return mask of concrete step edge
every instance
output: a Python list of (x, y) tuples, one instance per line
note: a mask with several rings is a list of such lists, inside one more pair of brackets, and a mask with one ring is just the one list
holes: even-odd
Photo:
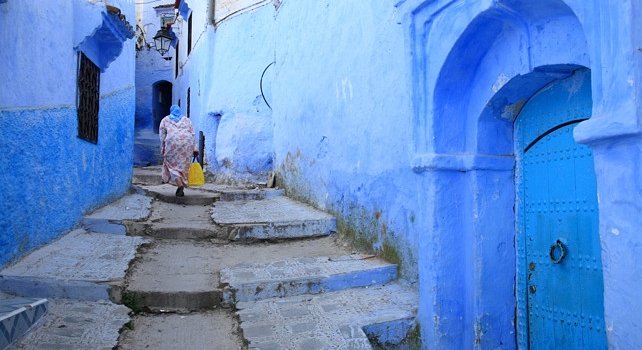
[(326, 219), (290, 222), (255, 224), (224, 224), (220, 225), (225, 233), (227, 238), (234, 241), (251, 240), (290, 239), (324, 236), (326, 236), (336, 232), (336, 219)]
[(214, 225), (210, 228), (172, 227), (154, 228), (154, 222), (144, 221), (146, 222), (130, 222), (126, 223), (127, 228), (126, 230), (128, 235), (133, 236), (150, 237), (160, 239), (198, 240), (207, 240), (220, 238), (220, 230)]
[(317, 294), (371, 286), (383, 285), (397, 279), (397, 265), (386, 263), (380, 265), (370, 266), (351, 271), (332, 274), (320, 274), (301, 277), (287, 278), (259, 279), (255, 281), (236, 282), (227, 275), (233, 267), (221, 270), (221, 284), (225, 285), (223, 297), (224, 304), (232, 304), (238, 302), (254, 301), (307, 294)]
[(277, 190), (273, 190), (269, 191), (262, 190), (248, 191), (212, 191), (220, 194), (220, 201), (240, 201), (261, 200), (273, 198), (285, 195), (285, 191), (281, 189)]
[(122, 289), (123, 281), (99, 281), (77, 280), (60, 279), (48, 277), (28, 276), (0, 275), (0, 291), (25, 297), (40, 298), (53, 298), (70, 299), (90, 301), (110, 300), (116, 303), (120, 303), (120, 293)]
[(123, 304), (130, 308), (135, 312), (146, 310), (157, 311), (187, 311), (189, 312), (207, 310), (223, 306), (222, 300), (223, 290), (219, 288), (205, 291), (148, 291), (144, 290), (128, 289), (123, 292)]

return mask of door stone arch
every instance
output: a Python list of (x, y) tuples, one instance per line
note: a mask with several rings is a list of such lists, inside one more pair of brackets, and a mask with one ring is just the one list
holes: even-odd
[[(415, 101), (417, 114), (415, 142), (417, 154), (415, 170), (426, 173), (429, 201), (435, 201), (428, 209), (430, 232), (420, 255), (422, 334), (427, 343), (440, 348), (513, 348), (517, 346), (526, 347), (522, 311), (517, 311), (516, 286), (517, 266), (516, 262), (514, 121), (523, 107), (533, 95), (549, 84), (572, 76), (578, 70), (591, 65), (586, 37), (579, 19), (570, 7), (560, 0), (527, 1), (508, 0), (491, 2), (471, 19), (466, 19), (466, 24), (441, 63), (437, 74), (431, 72), (430, 64), (436, 59), (425, 53), (426, 64), (414, 72), (426, 81), (415, 85)], [(438, 11), (421, 26), (415, 23), (415, 28), (427, 28), (445, 17), (460, 27), (462, 18), (470, 18), (470, 9), (462, 1)]]

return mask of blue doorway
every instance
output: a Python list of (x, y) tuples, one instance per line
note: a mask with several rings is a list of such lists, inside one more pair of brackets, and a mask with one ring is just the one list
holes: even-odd
[(159, 81), (154, 84), (152, 90), (152, 113), (153, 117), (152, 124), (154, 131), (157, 135), (159, 131), (159, 126), (161, 121), (165, 116), (169, 115), (172, 99), (172, 83), (165, 81)]
[(596, 182), (591, 149), (574, 141), (573, 130), (578, 123), (590, 117), (592, 108), (590, 71), (584, 69), (574, 73), (571, 77), (557, 81), (544, 88), (526, 103), (515, 123), (516, 156), (518, 270), (523, 274), (518, 291), (518, 308), (525, 311), (526, 325), (518, 330), (526, 333), (529, 349), (607, 349), (603, 312), (603, 283), (600, 241), (598, 227), (598, 212)]

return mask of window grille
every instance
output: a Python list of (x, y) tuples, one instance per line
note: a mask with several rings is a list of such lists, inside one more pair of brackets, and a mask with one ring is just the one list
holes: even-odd
[(100, 81), (100, 72), (98, 67), (88, 58), (81, 52), (77, 84), (78, 84), (78, 97), (77, 101), (78, 121), (78, 137), (85, 140), (96, 144), (98, 140), (98, 125), (99, 103)]

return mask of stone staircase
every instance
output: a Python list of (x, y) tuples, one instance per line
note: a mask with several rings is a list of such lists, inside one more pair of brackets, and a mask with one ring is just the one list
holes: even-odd
[[(173, 325), (180, 329), (184, 323), (198, 322), (228, 329), (239, 336), (220, 341), (219, 348), (282, 349), (373, 349), (373, 342), (379, 348), (413, 348), (412, 337), (416, 331), (415, 316), (418, 300), (416, 291), (397, 281), (397, 266), (370, 255), (357, 254), (339, 243), (334, 236), (336, 221), (332, 216), (286, 197), (281, 190), (207, 184), (200, 188), (190, 190), (183, 199), (171, 198), (174, 188), (155, 185), (158, 180), (139, 177), (137, 185), (155, 199), (148, 220), (127, 223), (129, 235), (141, 235), (154, 240), (141, 250), (127, 277), (126, 298), (139, 313), (134, 319), (134, 331), (124, 331), (119, 343), (122, 349), (156, 345), (159, 341), (148, 338), (153, 329)], [(191, 344), (205, 344), (210, 333), (204, 330), (201, 334), (192, 333)], [(200, 199), (186, 200), (191, 195)], [(179, 319), (170, 315), (183, 315)]]
[[(397, 267), (371, 255), (357, 254), (335, 237), (336, 221), (332, 216), (285, 197), (283, 191), (252, 186), (231, 186), (212, 184), (186, 190), (183, 198), (174, 197), (175, 187), (160, 184), (159, 168), (135, 169), (132, 193), (86, 216), (81, 228), (34, 252), (18, 263), (0, 271), (0, 290), (17, 295), (50, 298), (50, 316), (42, 326), (17, 343), (18, 348), (58, 347), (71, 348), (173, 349), (177, 348), (256, 349), (402, 349), (412, 349), (418, 299), (416, 291), (397, 280)], [(75, 309), (88, 311), (86, 317), (64, 318)]]

